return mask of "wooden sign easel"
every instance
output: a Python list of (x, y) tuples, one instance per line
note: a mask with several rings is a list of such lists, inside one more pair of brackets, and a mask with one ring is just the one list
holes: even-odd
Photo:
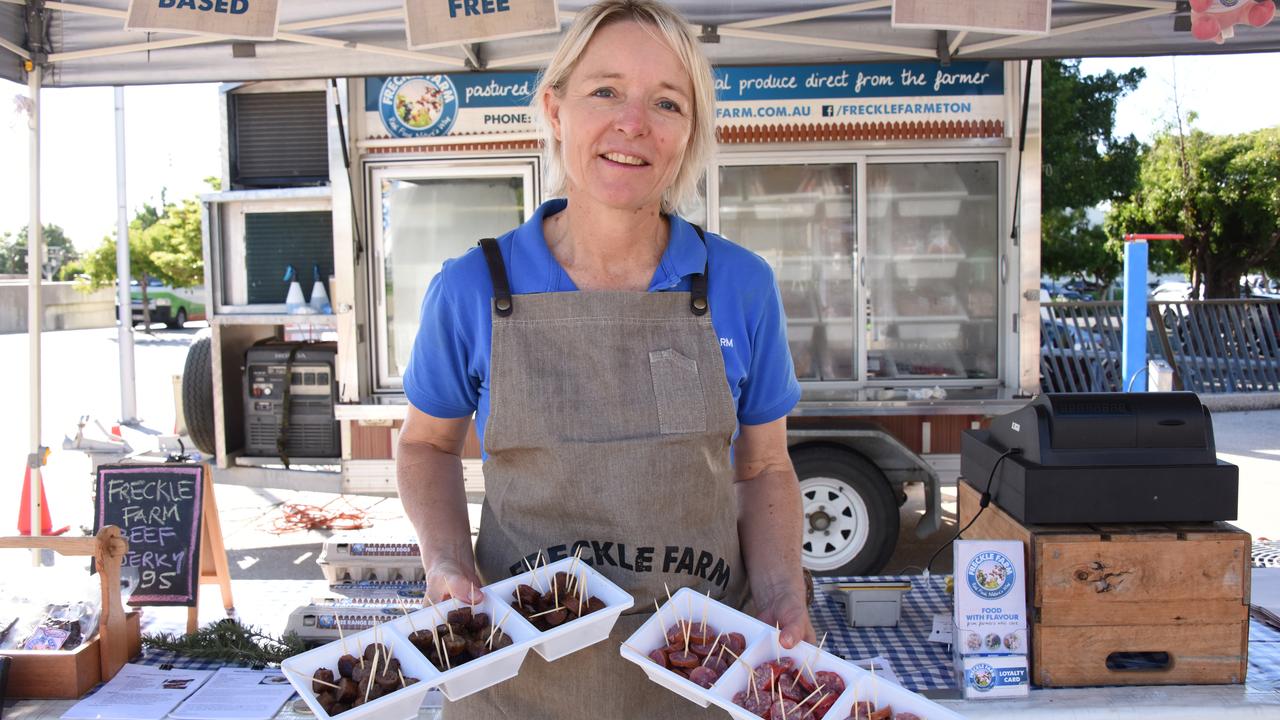
[(217, 583), (220, 587), (224, 609), (230, 614), (235, 610), (231, 590), (229, 568), (214, 492), (211, 468), (206, 462), (203, 466), (203, 493), (204, 501), (202, 506), (200, 563), (199, 574), (195, 590), (195, 603), (188, 609), (187, 632), (194, 633), (198, 628), (199, 587), (203, 585)]

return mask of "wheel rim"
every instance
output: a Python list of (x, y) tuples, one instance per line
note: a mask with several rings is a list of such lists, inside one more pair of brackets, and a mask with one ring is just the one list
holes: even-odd
[(800, 485), (804, 514), (802, 542), (802, 564), (811, 570), (820, 572), (838, 569), (853, 560), (866, 546), (869, 533), (869, 517), (866, 502), (846, 484), (836, 479), (824, 477), (814, 477), (801, 480)]

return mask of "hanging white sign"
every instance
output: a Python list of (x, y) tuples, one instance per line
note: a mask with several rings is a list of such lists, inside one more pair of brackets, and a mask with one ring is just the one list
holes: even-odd
[(260, 40), (274, 40), (277, 32), (279, 0), (130, 0), (125, 26), (126, 30), (166, 31), (224, 36)]
[(1051, 19), (1051, 0), (893, 0), (891, 19), (891, 26), (895, 28), (924, 28), (1007, 34), (1045, 34), (1049, 32)]
[(413, 49), (477, 42), (559, 31), (557, 0), (405, 0), (407, 43)]

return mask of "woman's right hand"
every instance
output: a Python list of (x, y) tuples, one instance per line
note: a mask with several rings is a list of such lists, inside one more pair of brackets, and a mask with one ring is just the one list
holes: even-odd
[(426, 599), (433, 604), (451, 598), (457, 598), (469, 604), (476, 604), (482, 602), (484, 598), (480, 590), (482, 584), (473, 567), (466, 567), (455, 561), (436, 561), (427, 569), (426, 580)]

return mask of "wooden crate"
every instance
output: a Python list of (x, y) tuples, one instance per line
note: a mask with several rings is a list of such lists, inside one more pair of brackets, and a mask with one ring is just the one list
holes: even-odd
[[(9, 650), (3, 653), (13, 658), (6, 695), (15, 698), (50, 699), (77, 699), (104, 679), (102, 672), (102, 633), (96, 633), (92, 639), (83, 643), (73, 651), (61, 652)], [(125, 621), (125, 645), (129, 658), (140, 654), (140, 617), (137, 611), (127, 613)]]
[(25, 549), (50, 549), (67, 556), (94, 556), (99, 571), (101, 600), (98, 632), (93, 637), (72, 651), (6, 651), (12, 658), (6, 695), (18, 698), (78, 698), (99, 682), (111, 679), (128, 660), (140, 652), (139, 616), (137, 612), (124, 613), (120, 592), (121, 562), (128, 548), (118, 527), (107, 525), (94, 537), (0, 537), (0, 548)]
[[(1220, 684), (1243, 683), (1247, 667), (1251, 541), (1249, 534), (1225, 523), (1024, 526), (992, 503), (965, 534), (965, 539), (1014, 539), (1022, 541), (1027, 552), (1032, 682), (1047, 687), (1102, 685)], [(1108, 659), (1122, 660), (1126, 653), (1167, 653), (1167, 661), (1150, 670), (1108, 666)], [(959, 523), (963, 528), (978, 510), (979, 493), (963, 481), (959, 483)]]

